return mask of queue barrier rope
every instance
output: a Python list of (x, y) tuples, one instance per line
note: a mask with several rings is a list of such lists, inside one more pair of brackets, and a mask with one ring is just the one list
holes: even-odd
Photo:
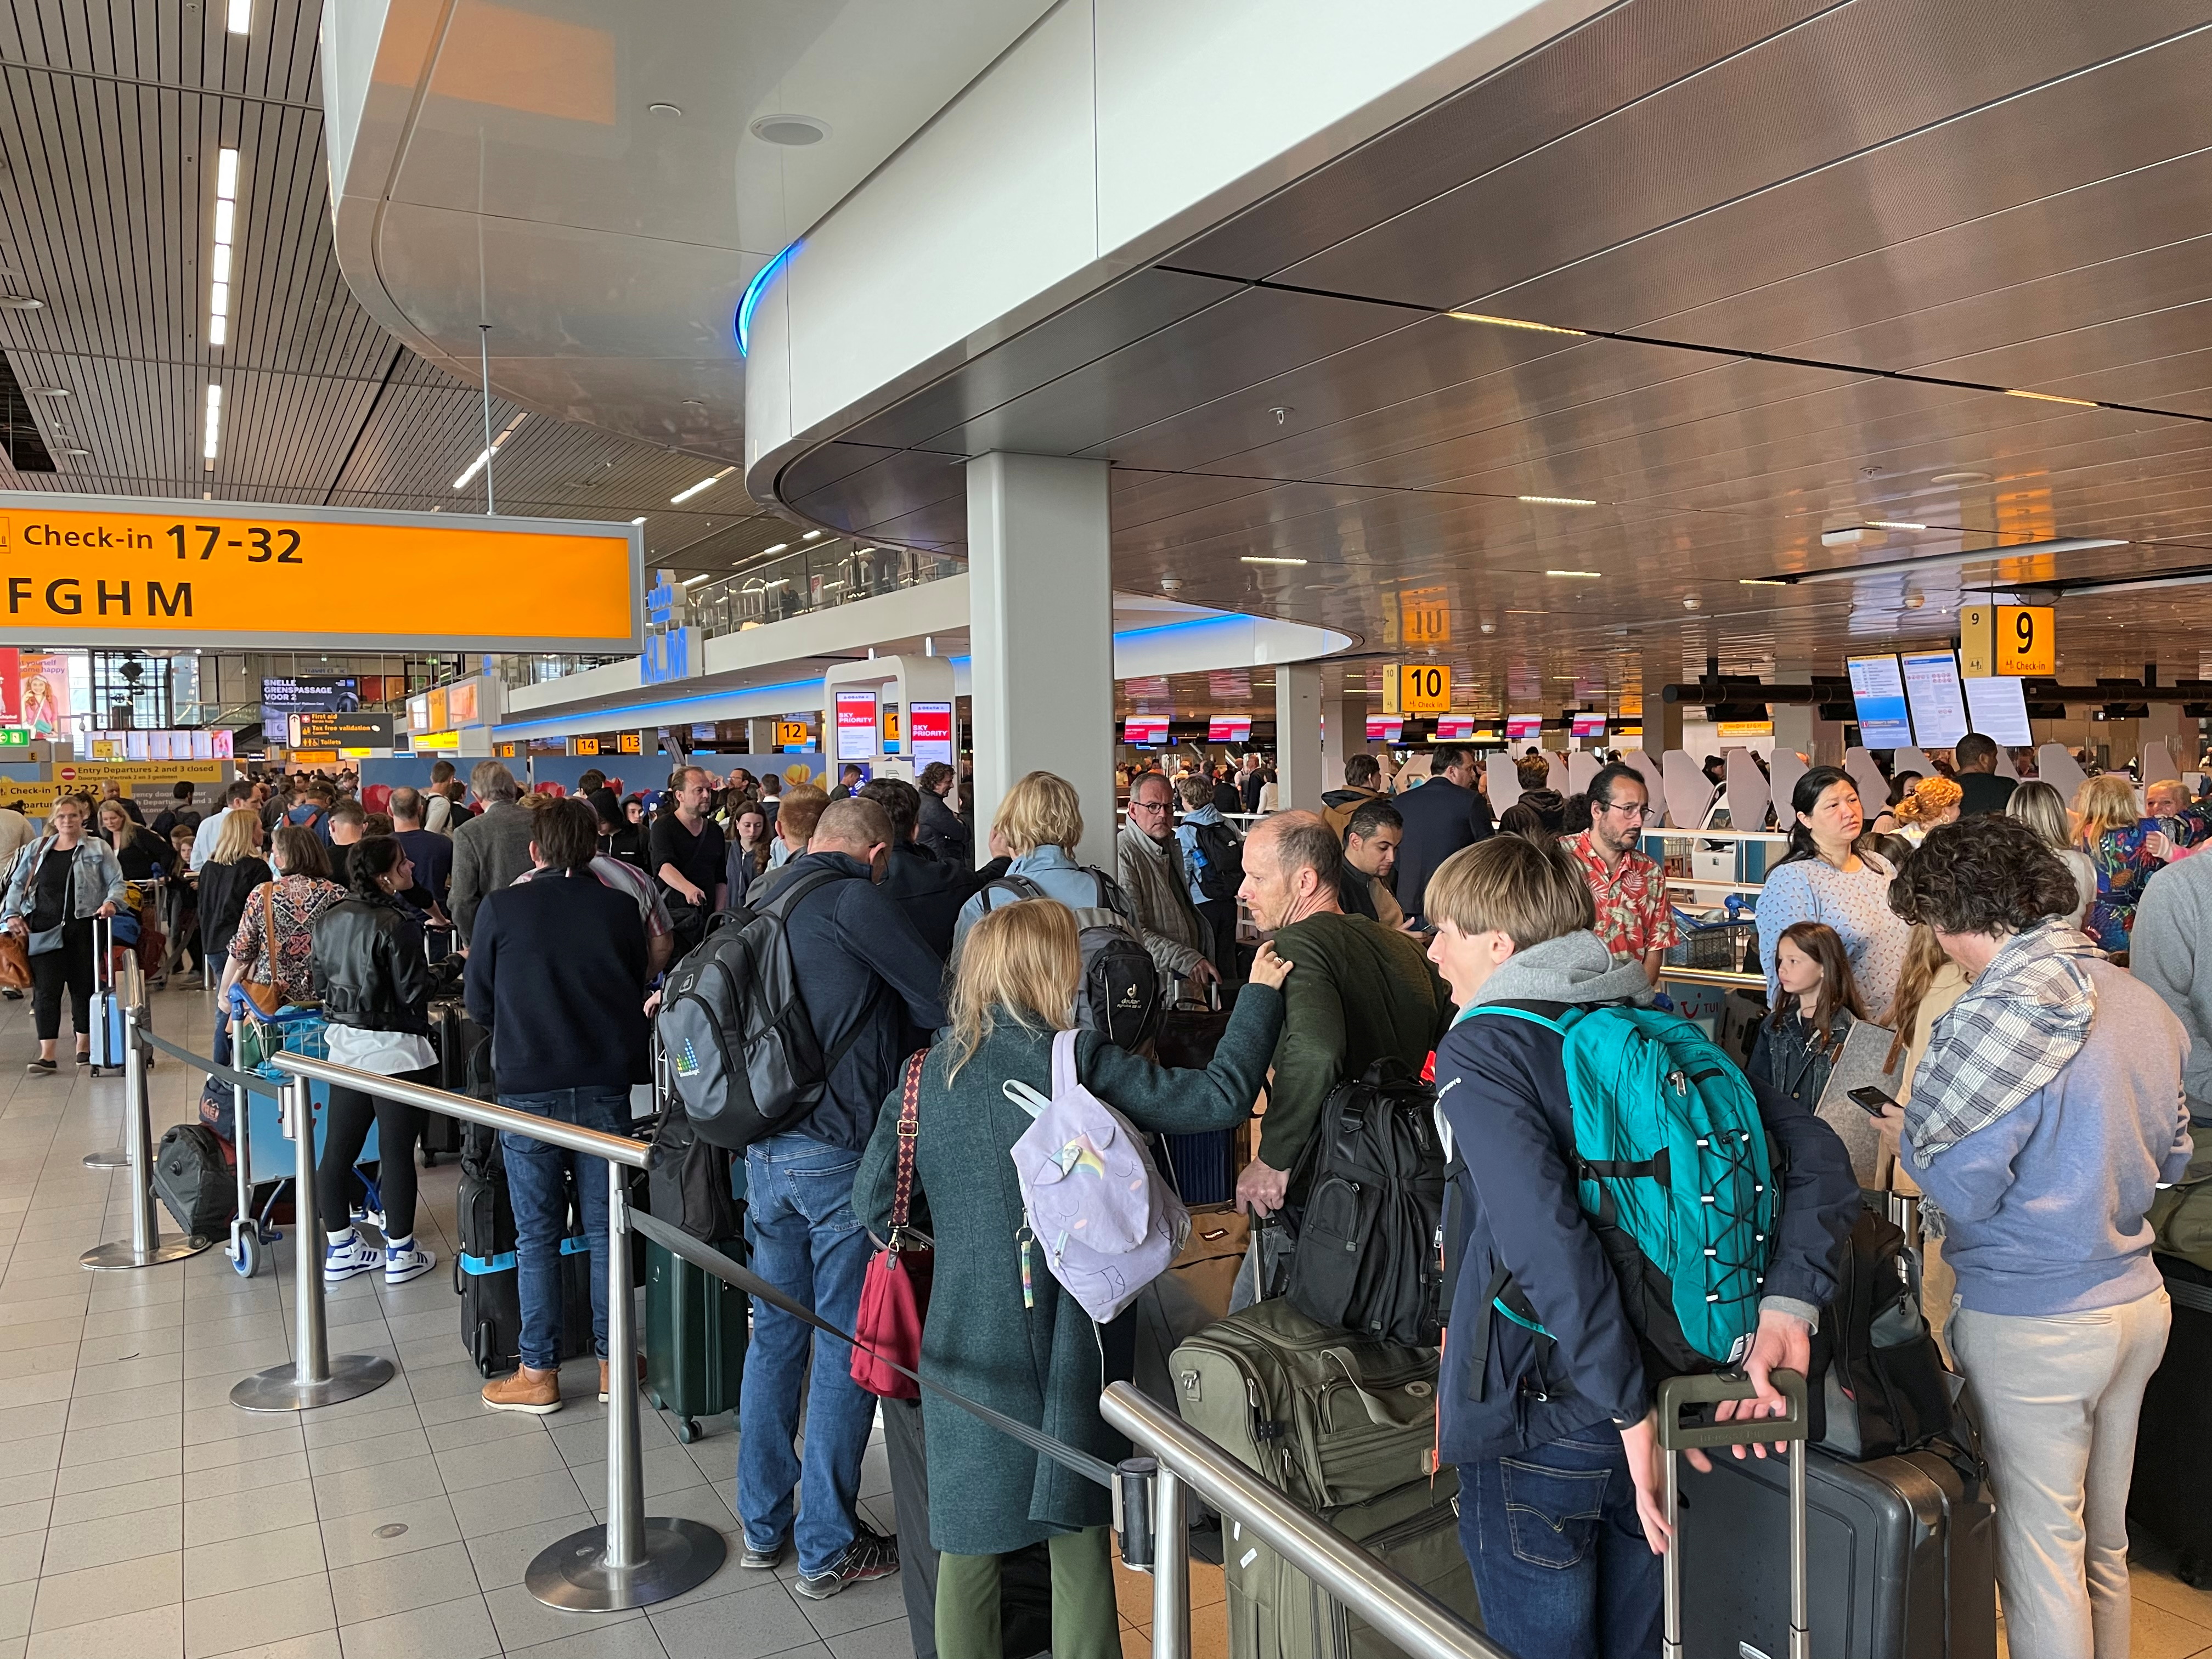
[(141, 1025), (140, 1035), (149, 1045), (216, 1078), (234, 1088), (242, 1088), (274, 1097), (278, 1097), (282, 1086), (276, 1080), (255, 1073), (242, 1072), (156, 1036)]

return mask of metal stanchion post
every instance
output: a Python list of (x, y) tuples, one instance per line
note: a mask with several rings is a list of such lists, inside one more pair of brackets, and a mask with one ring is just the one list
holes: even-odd
[(526, 1586), (540, 1602), (571, 1612), (620, 1611), (668, 1600), (706, 1582), (724, 1563), (727, 1542), (714, 1528), (687, 1518), (645, 1516), (642, 1490), (627, 1182), (623, 1166), (610, 1162), (606, 1281), (608, 1342), (608, 1495), (606, 1523), (571, 1534), (539, 1553), (526, 1569)]
[(1154, 1483), (1153, 1659), (1191, 1659), (1188, 1497), (1184, 1483), (1169, 1468), (1161, 1467)]
[(327, 1352), (322, 1271), (322, 1231), (316, 1208), (314, 1118), (310, 1082), (301, 1075), (286, 1080), (280, 1098), (287, 1133), (295, 1142), (295, 1363), (251, 1375), (233, 1386), (232, 1403), (251, 1412), (297, 1411), (336, 1403), (371, 1392), (392, 1378), (393, 1363), (375, 1356), (344, 1355), (331, 1358)]
[[(81, 1160), (83, 1168), (97, 1170), (128, 1167), (131, 1162), (130, 1133), (127, 1107), (125, 1131), (125, 1144), (114, 1149), (86, 1153)], [(111, 987), (112, 969), (109, 952), (102, 951), (95, 957), (95, 996)]]
[(174, 1236), (164, 1241), (159, 1232), (151, 1182), (153, 1161), (147, 1076), (147, 1048), (142, 1035), (143, 1008), (134, 1006), (125, 1009), (125, 1079), (126, 1099), (126, 1149), (132, 1201), (131, 1239), (100, 1244), (82, 1255), (82, 1265), (93, 1271), (137, 1268), (188, 1257), (209, 1248), (214, 1241), (195, 1236)]

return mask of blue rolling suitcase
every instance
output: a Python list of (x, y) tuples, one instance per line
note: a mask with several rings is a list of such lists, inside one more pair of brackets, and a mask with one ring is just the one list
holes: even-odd
[(125, 1063), (124, 1002), (118, 992), (125, 975), (135, 970), (135, 961), (128, 966), (118, 966), (112, 919), (96, 915), (93, 920), (94, 991), (91, 998), (88, 1041), (91, 1075), (121, 1072)]

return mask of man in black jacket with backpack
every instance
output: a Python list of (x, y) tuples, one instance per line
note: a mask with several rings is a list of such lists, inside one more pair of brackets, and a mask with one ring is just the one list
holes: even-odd
[[(894, 898), (877, 884), (894, 837), (890, 819), (877, 802), (856, 797), (829, 804), (804, 854), (792, 860), (779, 890), (797, 989), (826, 1061), (823, 1098), (792, 1127), (746, 1148), (748, 1232), (755, 1272), (839, 1328), (852, 1329), (871, 1245), (851, 1203), (854, 1174), (904, 1060), (946, 1021), (941, 998), (943, 965)], [(741, 1566), (771, 1571), (795, 1540), (799, 1556), (798, 1594), (817, 1601), (898, 1569), (897, 1540), (878, 1535), (860, 1522), (854, 1500), (876, 1401), (849, 1377), (849, 1350), (757, 1299), (738, 1412), (738, 1510), (746, 1536)], [(805, 1393), (805, 1455), (794, 1451)]]
[[(1579, 1194), (1589, 1178), (1646, 1193), (1680, 1175), (1719, 1201), (1698, 1218), (1725, 1218), (1711, 1249), (1688, 1249), (1674, 1259), (1677, 1273), (1701, 1273), (1696, 1305), (1727, 1304), (1711, 1323), (1728, 1333), (1759, 1397), (1717, 1407), (1720, 1419), (1784, 1415), (1772, 1370), (1808, 1370), (1814, 1325), (1836, 1290), (1838, 1253), (1861, 1207), (1847, 1152), (1825, 1122), (1745, 1080), (1723, 1060), (1657, 1070), (1576, 1068), (1586, 1102), (1574, 1097), (1566, 1059), (1571, 1042), (1601, 1060), (1597, 1044), (1570, 1036), (1604, 1011), (1644, 1008), (1651, 998), (1641, 963), (1618, 965), (1593, 931), (1594, 901), (1577, 869), (1559, 850), (1508, 835), (1466, 848), (1447, 861), (1420, 897), (1437, 933), (1430, 951), (1462, 1011), (1436, 1052), (1437, 1106), (1457, 1152), (1444, 1243), (1454, 1287), (1439, 1387), (1439, 1460), (1459, 1467), (1461, 1533), (1492, 1638), (1523, 1659), (1585, 1655), (1622, 1659), (1659, 1654), (1665, 1524), (1653, 1407), (1666, 1334), (1646, 1296), (1644, 1328), (1631, 1323), (1624, 1286)], [(1668, 1118), (1669, 1103), (1621, 1099), (1593, 1086), (1592, 1077), (1664, 1077), (1686, 1119), (1691, 1096), (1716, 1115), (1694, 1152), (1593, 1176), (1577, 1156), (1577, 1121), (1604, 1118), (1610, 1146), (1630, 1145), (1620, 1127)], [(1771, 1237), (1757, 1231), (1772, 1197), (1720, 1129), (1752, 1108), (1787, 1164)], [(1663, 1021), (1649, 1030), (1674, 1042), (1703, 1042), (1687, 1022)], [(1618, 1041), (1632, 1017), (1609, 1013), (1605, 1029)], [(1720, 1358), (1670, 1367), (1717, 1370)]]

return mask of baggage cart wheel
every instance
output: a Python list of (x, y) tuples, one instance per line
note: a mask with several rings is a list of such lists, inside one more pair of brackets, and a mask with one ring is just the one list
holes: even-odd
[(676, 1435), (680, 1443), (687, 1444), (693, 1443), (700, 1438), (702, 1431), (700, 1425), (695, 1419), (687, 1417), (679, 1419), (675, 1429)]
[(256, 1276), (262, 1258), (262, 1247), (257, 1227), (249, 1223), (238, 1235), (238, 1246), (233, 1261), (234, 1270), (240, 1277), (249, 1279)]

